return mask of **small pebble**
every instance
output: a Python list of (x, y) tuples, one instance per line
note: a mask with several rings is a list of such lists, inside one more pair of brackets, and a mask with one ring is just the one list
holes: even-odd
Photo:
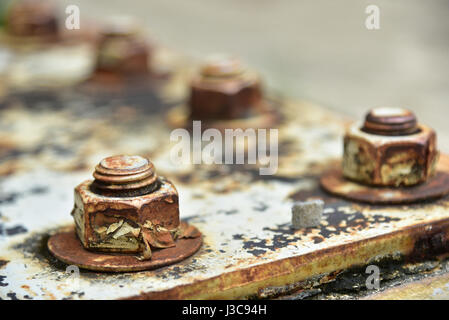
[(321, 220), (324, 207), (324, 202), (321, 200), (310, 200), (312, 201), (300, 202), (294, 202), (292, 209), (292, 222), (293, 228), (298, 229), (310, 227), (314, 227), (319, 225)]

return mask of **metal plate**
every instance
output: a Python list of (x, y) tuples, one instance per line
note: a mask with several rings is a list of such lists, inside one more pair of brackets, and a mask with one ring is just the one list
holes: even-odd
[[(334, 272), (356, 265), (365, 265), (376, 257), (394, 254), (415, 257), (437, 254), (448, 249), (449, 227), (449, 199), (445, 197), (433, 202), (396, 206), (374, 206), (351, 203), (325, 194), (320, 189), (319, 178), (342, 154), (342, 136), (347, 119), (312, 103), (283, 99), (279, 128), (279, 168), (274, 176), (260, 176), (257, 167), (249, 165), (175, 165), (170, 162), (170, 128), (165, 121), (171, 102), (185, 90), (185, 66), (161, 91), (119, 96), (93, 95), (71, 88), (37, 90), (31, 87), (24, 90), (2, 88), (0, 99), (0, 214), (0, 297), (6, 299), (69, 299), (172, 298), (185, 299), (258, 297), (266, 288), (287, 286), (310, 279), (319, 282), (332, 281)], [(191, 257), (176, 264), (155, 270), (129, 273), (103, 273), (81, 270), (76, 282), (66, 270), (67, 265), (60, 262), (49, 253), (46, 245), (49, 237), (63, 227), (74, 225), (70, 213), (73, 206), (73, 188), (90, 176), (95, 165), (103, 158), (115, 154), (138, 154), (149, 157), (155, 165), (158, 174), (168, 177), (177, 187), (180, 197), (181, 218), (198, 228), (204, 236), (204, 245)], [(300, 230), (291, 229), (291, 206), (294, 200), (321, 197), (326, 203), (323, 219), (319, 227)]]

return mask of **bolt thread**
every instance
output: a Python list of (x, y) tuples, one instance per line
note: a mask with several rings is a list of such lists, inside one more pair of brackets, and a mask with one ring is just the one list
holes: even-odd
[(159, 186), (159, 180), (153, 164), (147, 159), (139, 156), (128, 156), (121, 155), (104, 158), (96, 167), (93, 176), (95, 179), (91, 186), (92, 191), (100, 195), (123, 197), (138, 196), (150, 193), (156, 190)]

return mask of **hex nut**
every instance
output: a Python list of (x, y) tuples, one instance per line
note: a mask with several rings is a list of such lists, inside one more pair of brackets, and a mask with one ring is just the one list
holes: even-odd
[[(414, 120), (408, 116), (407, 121), (390, 121), (392, 124), (386, 126), (380, 122), (376, 124), (368, 124), (370, 130), (366, 130), (367, 125), (354, 124), (347, 130), (344, 139), (343, 173), (344, 177), (357, 182), (375, 186), (410, 186), (425, 182), (430, 177), (434, 174), (439, 155), (436, 143), (436, 133), (430, 128), (422, 124), (410, 125)], [(371, 112), (367, 117), (367, 122), (370, 118)], [(375, 128), (382, 131), (371, 131)]]
[(199, 73), (194, 76), (191, 81), (190, 86), (191, 91), (189, 101), (190, 113), (190, 117), (194, 119), (217, 120), (226, 120), (246, 117), (256, 110), (260, 109), (263, 96), (261, 82), (259, 76), (254, 72), (243, 67), (238, 60), (232, 57), (222, 56), (217, 56), (210, 59), (203, 65)]
[(150, 70), (149, 66), (152, 55), (152, 46), (141, 36), (139, 26), (133, 20), (125, 19), (116, 20), (114, 23), (104, 26), (99, 39), (97, 50), (96, 72), (106, 72), (131, 76), (147, 74)]
[(295, 202), (292, 207), (292, 222), (293, 228), (298, 229), (310, 227), (315, 227), (319, 225), (321, 220), (324, 207), (324, 202), (321, 200), (311, 200), (313, 201), (299, 202)]
[[(75, 220), (76, 230), (79, 238), (86, 249), (97, 251), (129, 253), (142, 252), (145, 258), (149, 258), (151, 254), (151, 248), (162, 248), (175, 246), (175, 241), (180, 231), (178, 195), (176, 188), (170, 181), (157, 176), (148, 182), (152, 175), (146, 174), (153, 166), (149, 166), (145, 163), (139, 167), (132, 166), (143, 158), (139, 158), (123, 170), (118, 170), (110, 165), (108, 169), (101, 166), (102, 170), (97, 169), (94, 175), (97, 177), (95, 181), (89, 180), (83, 182), (75, 188), (75, 203), (71, 214)], [(133, 188), (143, 190), (144, 194), (134, 193), (131, 197), (127, 190)], [(149, 190), (146, 185), (147, 183), (156, 184), (156, 187)], [(104, 184), (101, 188), (97, 187), (98, 182)], [(118, 179), (118, 182), (110, 183), (114, 179)], [(110, 157), (116, 158), (125, 156)]]

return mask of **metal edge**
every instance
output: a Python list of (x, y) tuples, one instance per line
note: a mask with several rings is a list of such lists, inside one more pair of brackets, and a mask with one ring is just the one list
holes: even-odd
[(258, 294), (261, 289), (274, 286), (283, 286), (306, 280), (315, 276), (329, 273), (359, 265), (365, 265), (373, 258), (399, 253), (411, 259), (420, 259), (427, 255), (425, 244), (434, 242), (436, 238), (444, 238), (442, 251), (446, 250), (449, 245), (449, 218), (428, 223), (424, 223), (404, 228), (387, 234), (366, 239), (340, 246), (333, 247), (309, 253), (304, 255), (287, 258), (223, 274), (213, 278), (197, 281), (191, 284), (180, 286), (167, 290), (156, 292), (143, 292), (138, 295), (124, 298), (129, 299), (171, 300), (178, 299), (244, 299)]

